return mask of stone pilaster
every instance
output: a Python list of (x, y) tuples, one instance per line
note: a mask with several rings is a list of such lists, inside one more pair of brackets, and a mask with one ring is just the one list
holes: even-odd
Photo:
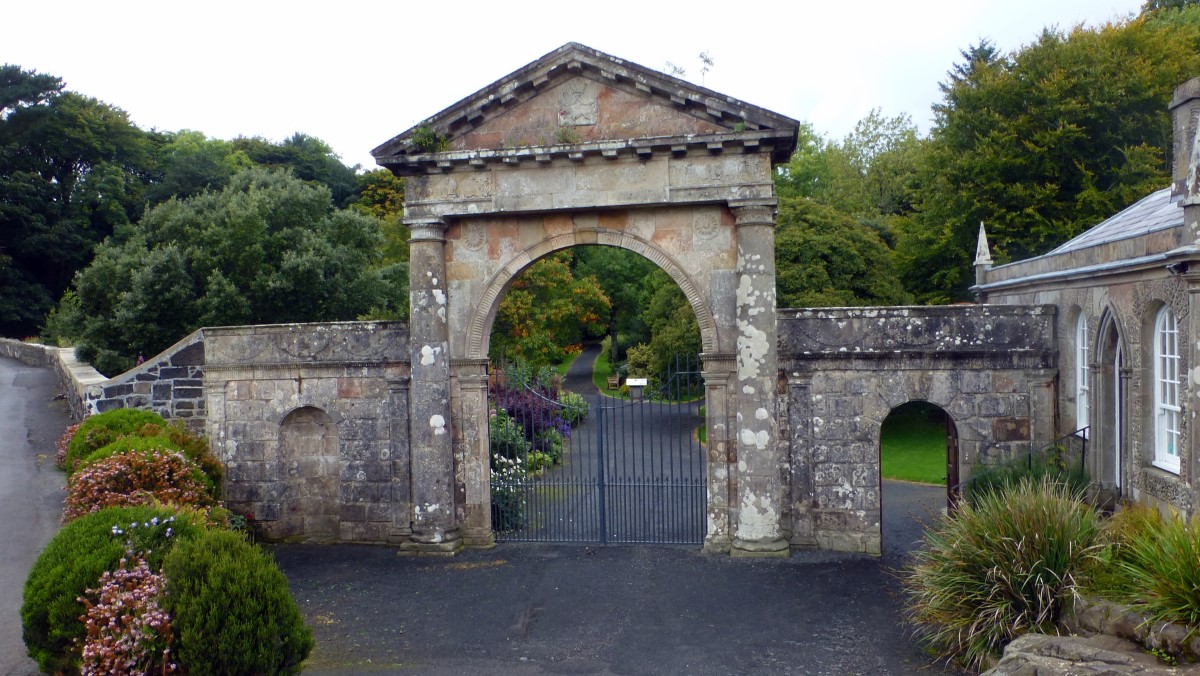
[(703, 548), (706, 553), (729, 553), (732, 542), (732, 507), (737, 501), (736, 474), (733, 467), (736, 463), (736, 442), (730, 438), (735, 412), (735, 354), (704, 354), (702, 375), (705, 383), (706, 434), (707, 530)]
[(486, 548), (496, 545), (491, 525), (490, 476), (490, 452), (488, 434), (488, 359), (454, 359), (451, 365), (452, 390), (454, 397), (454, 448), (458, 479), (461, 485), (464, 514), (462, 536), (467, 547)]
[(452, 554), (462, 546), (455, 516), (454, 465), (450, 398), (448, 304), (445, 256), (445, 237), (446, 223), (439, 219), (406, 219), (412, 233), (410, 241), (410, 337), (412, 390), (420, 394), (410, 398), (410, 433), (413, 516), (411, 541), (402, 546), (402, 550), (420, 554)]
[(736, 381), (737, 394), (736, 417), (738, 517), (731, 553), (735, 556), (787, 556), (789, 544), (782, 534), (781, 524), (784, 496), (781, 468), (782, 462), (778, 455), (778, 427), (775, 390), (778, 376), (778, 358), (774, 255), (775, 199), (730, 203), (736, 222), (738, 285), (736, 295), (737, 348)]
[(388, 544), (400, 545), (410, 541), (412, 534), (412, 468), (409, 429), (410, 399), (409, 378), (392, 377), (387, 380), (388, 393), (387, 410), (390, 428), (390, 442), (389, 453), (393, 464), (391, 501), (393, 510), (391, 530), (388, 536)]

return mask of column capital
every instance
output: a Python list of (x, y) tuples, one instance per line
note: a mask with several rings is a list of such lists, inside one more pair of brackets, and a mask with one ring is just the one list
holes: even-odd
[(464, 381), (473, 381), (478, 380), (486, 383), (489, 377), (488, 369), (489, 363), (489, 359), (468, 359), (452, 358), (450, 361), (450, 368), (451, 376)]
[(760, 199), (730, 200), (728, 205), (735, 218), (735, 222), (737, 227), (756, 225), (775, 226), (775, 217), (778, 200), (774, 198), (758, 198)]
[(448, 223), (445, 219), (438, 217), (422, 217), (418, 218), (407, 218), (403, 220), (404, 225), (410, 229), (411, 235), (409, 242), (428, 241), (444, 242)]

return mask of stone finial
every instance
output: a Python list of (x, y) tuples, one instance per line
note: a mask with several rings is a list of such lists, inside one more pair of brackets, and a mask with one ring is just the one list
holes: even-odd
[(990, 249), (987, 238), (985, 228), (985, 224), (981, 220), (978, 234), (976, 254), (974, 266), (985, 266), (990, 267), (993, 263), (990, 253)]

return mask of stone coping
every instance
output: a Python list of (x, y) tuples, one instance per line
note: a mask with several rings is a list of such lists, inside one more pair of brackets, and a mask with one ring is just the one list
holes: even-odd
[(55, 371), (61, 388), (68, 400), (74, 419), (80, 419), (86, 416), (87, 410), (86, 402), (89, 396), (98, 394), (111, 380), (101, 374), (89, 364), (81, 361), (76, 357), (74, 348), (61, 348), (0, 337), (0, 356), (6, 356), (30, 365), (49, 367)]
[(1135, 642), (1149, 649), (1154, 649), (1193, 662), (1200, 661), (1200, 632), (1182, 625), (1164, 622), (1151, 623), (1147, 617), (1115, 602), (1097, 598), (1079, 597), (1072, 605), (1062, 622), (1063, 627), (1072, 633), (1109, 635)]

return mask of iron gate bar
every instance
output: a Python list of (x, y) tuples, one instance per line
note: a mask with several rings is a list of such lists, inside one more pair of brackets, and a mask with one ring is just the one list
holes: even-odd
[[(639, 402), (611, 398), (598, 393), (585, 397), (591, 406), (587, 418), (564, 439), (561, 462), (544, 470), (539, 477), (530, 471), (513, 483), (520, 518), (515, 524), (501, 517), (507, 496), (498, 491), (505, 486), (493, 479), (493, 518), (498, 540), (551, 542), (699, 544), (703, 542), (706, 487), (704, 479), (704, 452), (692, 430), (705, 422), (696, 415), (703, 390), (699, 370), (677, 362), (662, 385)], [(529, 426), (546, 422), (545, 415), (534, 416), (526, 404), (522, 424), (531, 445), (525, 452), (526, 467), (533, 458), (543, 431)], [(562, 412), (562, 404), (531, 388), (522, 394)], [(588, 434), (587, 425), (595, 427), (594, 434)]]

